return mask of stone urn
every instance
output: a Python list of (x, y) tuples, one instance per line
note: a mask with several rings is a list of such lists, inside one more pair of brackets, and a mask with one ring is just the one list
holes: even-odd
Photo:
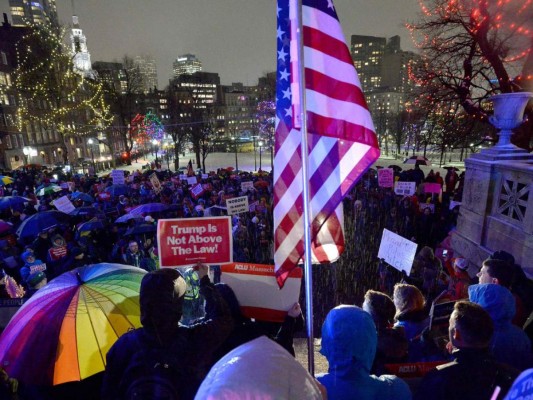
[(504, 149), (514, 150), (519, 148), (511, 143), (512, 130), (520, 126), (525, 121), (524, 116), (524, 111), (529, 100), (533, 97), (533, 93), (529, 92), (517, 92), (515, 93), (505, 93), (492, 96), (490, 99), (493, 103), (494, 114), (489, 118), (489, 122), (495, 127), (500, 130), (498, 133), (499, 137), (499, 141), (493, 148)]

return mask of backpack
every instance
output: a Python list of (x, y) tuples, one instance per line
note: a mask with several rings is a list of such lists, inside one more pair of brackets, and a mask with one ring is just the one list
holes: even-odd
[(125, 392), (124, 400), (178, 400), (181, 398), (180, 394), (186, 381), (176, 355), (167, 349), (157, 348), (141, 344), (140, 337), (136, 336), (135, 340), (139, 343), (138, 350), (131, 360), (124, 374)]

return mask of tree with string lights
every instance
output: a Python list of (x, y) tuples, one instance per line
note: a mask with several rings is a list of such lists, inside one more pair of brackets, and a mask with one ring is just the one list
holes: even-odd
[(18, 124), (21, 131), (25, 128), (28, 133), (30, 143), (34, 141), (34, 135), (40, 135), (42, 130), (59, 133), (64, 163), (78, 159), (71, 143), (79, 142), (79, 137), (105, 128), (111, 121), (108, 107), (104, 100), (101, 84), (76, 72), (70, 51), (63, 41), (65, 30), (58, 27), (46, 25), (30, 25), (29, 30), (16, 45), (17, 64), (14, 74), (14, 83), (18, 93)]
[[(423, 62), (410, 74), (419, 84), (421, 98), (427, 97), (425, 103), (429, 107), (433, 107), (440, 102), (454, 102), (462, 107), (468, 115), (480, 121), (487, 121), (487, 108), (483, 105), (492, 94), (507, 93), (533, 89), (533, 11), (532, 0), (517, 1), (511, 0), (488, 1), (484, 0), (421, 0), (421, 13), (418, 21), (407, 25), (411, 32), (415, 45), (420, 49)], [(518, 146), (530, 150), (533, 133), (533, 111), (531, 105), (526, 111), (530, 122), (523, 124), (513, 137), (513, 142)]]

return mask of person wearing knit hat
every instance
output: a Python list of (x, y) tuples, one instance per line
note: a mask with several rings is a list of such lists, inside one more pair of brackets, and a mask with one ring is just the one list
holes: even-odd
[(456, 300), (464, 299), (468, 298), (468, 288), (470, 284), (470, 277), (467, 272), (468, 266), (468, 261), (464, 258), (459, 257), (454, 260), (453, 265), (453, 275), (450, 279), (448, 289), (448, 293), (451, 299)]
[(45, 263), (35, 258), (35, 254), (31, 251), (25, 251), (21, 256), (22, 261), (25, 263), (20, 271), (21, 277), (23, 282), (27, 288), (30, 296), (36, 291), (42, 287), (47, 284), (47, 278), (45, 273), (47, 268)]

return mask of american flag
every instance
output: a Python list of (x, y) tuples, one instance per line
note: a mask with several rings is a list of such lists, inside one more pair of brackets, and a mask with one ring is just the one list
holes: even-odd
[[(308, 138), (308, 175), (313, 262), (333, 262), (338, 258), (344, 247), (342, 200), (358, 179), (380, 155), (372, 121), (332, 0), (302, 0), (302, 10)], [(278, 282), (281, 287), (290, 271), (301, 262), (304, 252), (303, 197), (301, 138), (299, 116), (298, 80), (299, 70), (298, 49), (296, 43), (296, 17), (297, 0), (278, 0), (277, 15), (277, 82), (276, 105), (276, 138), (274, 172), (274, 193), (275, 265)]]

